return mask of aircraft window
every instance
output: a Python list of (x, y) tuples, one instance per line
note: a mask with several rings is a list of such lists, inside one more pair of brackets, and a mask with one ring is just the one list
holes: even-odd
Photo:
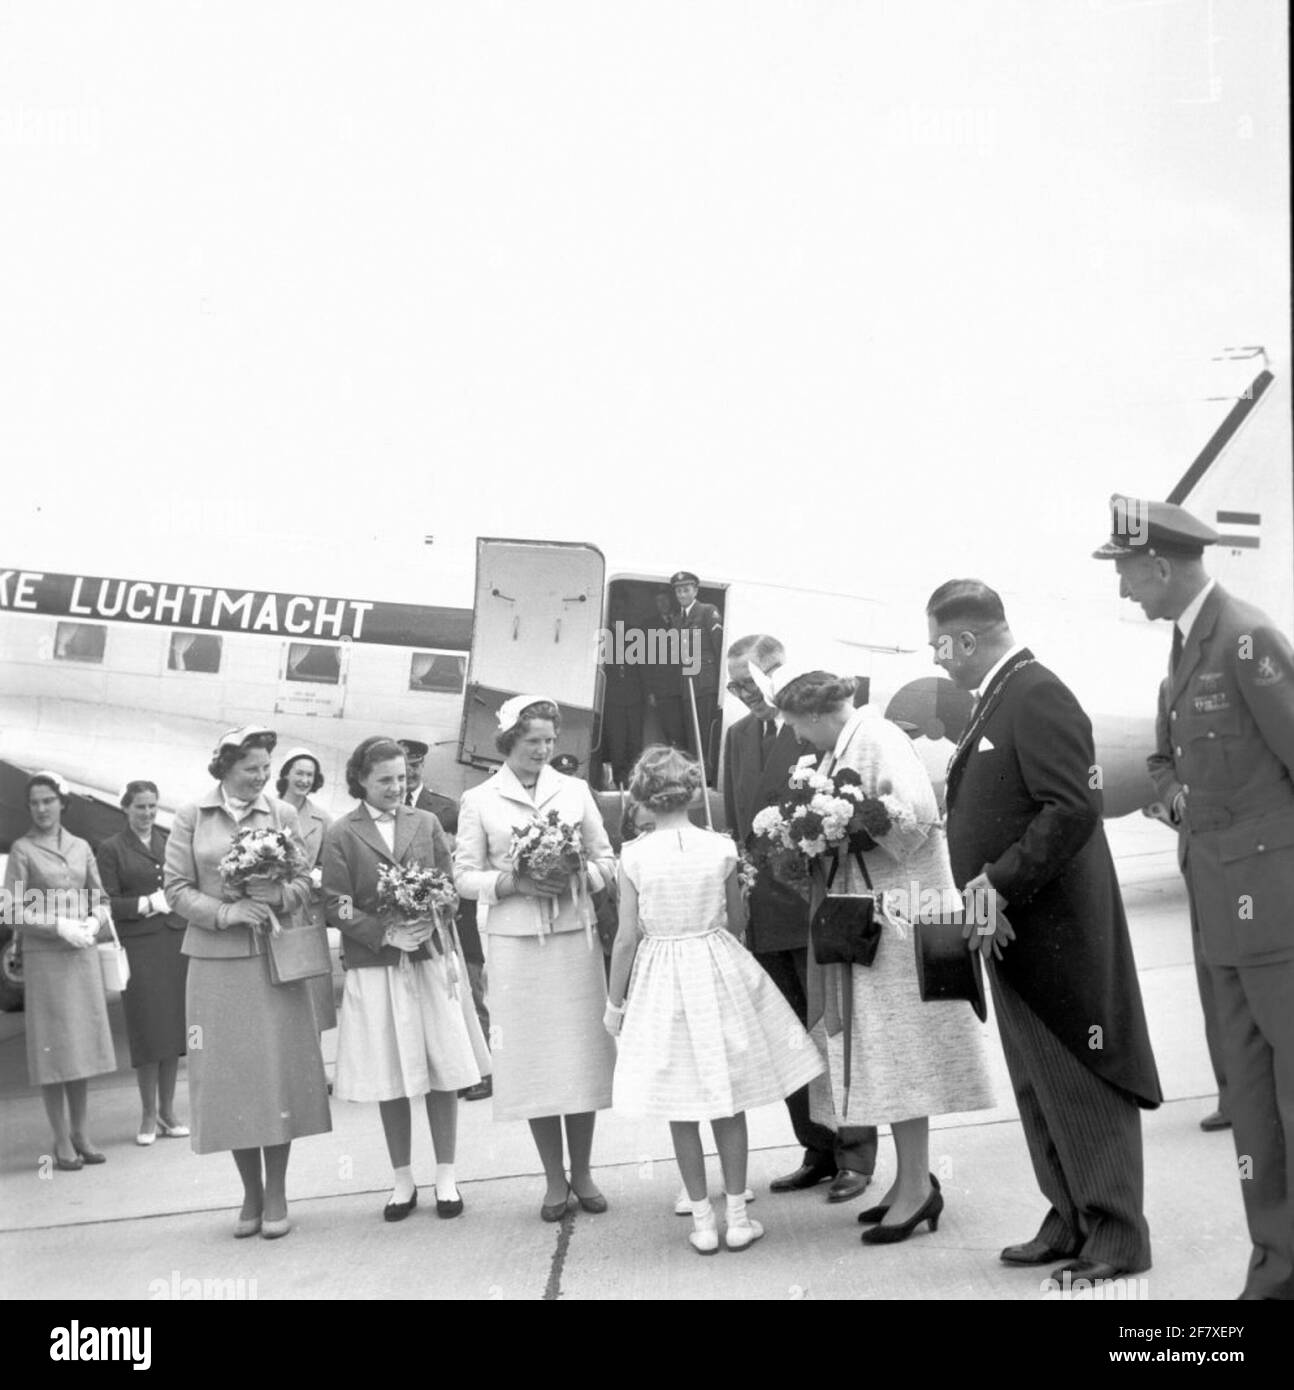
[(54, 659), (59, 660), (99, 663), (103, 663), (106, 640), (106, 627), (102, 625), (68, 622), (59, 622), (56, 626), (54, 649)]
[(336, 685), (340, 683), (340, 651), (338, 647), (319, 644), (291, 643), (288, 650), (286, 677), (288, 681)]
[(422, 690), (454, 694), (461, 693), (464, 687), (466, 661), (462, 655), (425, 652), (416, 652), (411, 656), (409, 690)]
[(221, 639), (214, 635), (176, 632), (171, 635), (168, 657), (168, 670), (205, 673), (216, 673), (220, 670), (221, 650)]

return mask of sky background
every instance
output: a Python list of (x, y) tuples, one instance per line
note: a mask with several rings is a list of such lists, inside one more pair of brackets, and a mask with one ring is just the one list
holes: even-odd
[[(449, 3), (42, 3), (0, 3), (0, 454), (5, 468), (5, 564), (49, 564), (27, 531), (50, 525), (105, 573), (154, 573), (149, 551), (178, 542), (225, 556), (232, 586), (246, 558), (291, 530), (321, 559), (361, 571), (432, 532), (448, 548), (485, 534), (596, 541), (613, 561), (860, 589), (899, 576), (924, 589), (953, 572), (979, 572), (1005, 587), (1101, 589), (1110, 576), (1085, 558), (1104, 530), (1112, 490), (1163, 494), (1203, 444), (1238, 382), (1207, 363), (1224, 346), (1265, 343), (1284, 372), (1289, 334), (1286, 12), (1277, 0), (817, 0), (520, 0)], [(467, 601), (430, 591), (412, 601)]]

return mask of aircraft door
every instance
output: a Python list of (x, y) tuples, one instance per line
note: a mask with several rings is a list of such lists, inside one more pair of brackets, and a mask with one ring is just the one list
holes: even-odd
[(547, 694), (560, 705), (563, 720), (556, 751), (575, 755), (582, 775), (587, 773), (594, 737), (605, 561), (600, 551), (587, 544), (482, 538), (478, 540), (472, 645), (469, 659), (460, 742), (459, 760), (478, 766), (500, 763), (495, 744), (498, 707), (514, 694)]

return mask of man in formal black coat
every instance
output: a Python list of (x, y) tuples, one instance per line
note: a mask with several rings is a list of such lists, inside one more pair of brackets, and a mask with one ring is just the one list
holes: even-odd
[[(768, 673), (784, 664), (782, 643), (766, 634), (740, 638), (727, 650), (728, 687), (751, 711), (731, 727), (724, 746), (724, 795), (727, 824), (740, 849), (749, 849), (753, 840), (751, 823), (759, 810), (776, 802), (786, 791), (790, 770), (807, 750), (764, 698), (750, 675), (751, 664)], [(809, 925), (807, 877), (801, 888), (782, 880), (766, 867), (761, 869), (748, 902), (747, 944), (759, 963), (774, 981), (803, 1024), (807, 1014), (806, 980)], [(877, 1130), (871, 1126), (849, 1126), (834, 1132), (811, 1119), (808, 1086), (790, 1095), (786, 1102), (797, 1141), (805, 1148), (801, 1167), (771, 1183), (772, 1192), (802, 1190), (831, 1178), (827, 1201), (841, 1203), (861, 1194), (868, 1187), (877, 1155)]]
[[(398, 741), (405, 752), (407, 778), (406, 783), (405, 804), (416, 809), (430, 812), (436, 816), (452, 845), (458, 822), (458, 802), (433, 791), (423, 783), (423, 772), (430, 745), (420, 740), (402, 739)], [(477, 902), (460, 897), (456, 923), (478, 1018), (485, 1036), (489, 1037), (489, 1015), (485, 1000), (485, 979), (484, 956), (477, 923)], [(459, 1093), (466, 1099), (475, 1100), (492, 1097), (492, 1077), (488, 1077)]]
[[(689, 748), (705, 767), (707, 785), (714, 785), (718, 758), (713, 731), (718, 716), (720, 681), (723, 657), (723, 619), (717, 606), (699, 601), (699, 578), (691, 571), (679, 571), (670, 578), (679, 609), (675, 624), (682, 637), (682, 711), (686, 722)], [(692, 710), (694, 701), (696, 712), (695, 725)]]
[(1003, 1048), (1038, 1184), (1051, 1206), (1035, 1238), (1001, 1251), (1003, 1262), (1016, 1265), (1060, 1263), (1050, 1277), (1063, 1287), (1145, 1271), (1152, 1261), (1143, 1204), (1143, 1158), (1140, 1112), (1162, 1102), (1121, 895), (1102, 823), (1102, 799), (1090, 721), (1069, 689), (1012, 638), (999, 595), (978, 580), (954, 580), (937, 589), (926, 606), (934, 659), (960, 688), (977, 693), (978, 703), (949, 765), (946, 791), (948, 844), (956, 884), (974, 893), (968, 943), (987, 959)]

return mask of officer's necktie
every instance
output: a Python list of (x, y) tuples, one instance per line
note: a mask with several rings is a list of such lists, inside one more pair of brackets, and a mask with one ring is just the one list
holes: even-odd
[(1174, 622), (1173, 633), (1173, 638), (1170, 659), (1170, 675), (1175, 673), (1181, 658), (1183, 650), (1183, 637), (1180, 627)]

